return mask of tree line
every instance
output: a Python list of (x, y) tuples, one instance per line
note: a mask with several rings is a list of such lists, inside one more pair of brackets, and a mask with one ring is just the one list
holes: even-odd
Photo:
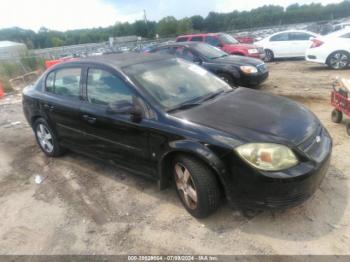
[(142, 20), (133, 22), (117, 23), (111, 26), (103, 28), (102, 27), (90, 29), (71, 30), (63, 32), (51, 30), (44, 27), (40, 29), (37, 33), (33, 31), (19, 28), (10, 28), (0, 30), (0, 40), (9, 40), (24, 43), (31, 49), (44, 48), (87, 43), (107, 41), (110, 36), (116, 37), (120, 36), (135, 35), (147, 38), (154, 38), (157, 34), (161, 37), (170, 37), (182, 34), (197, 32), (209, 32), (226, 31), (259, 27), (279, 25), (337, 19), (350, 16), (350, 0), (345, 0), (341, 3), (324, 5), (320, 4), (312, 4), (304, 5), (294, 4), (284, 8), (280, 6), (272, 5), (267, 5), (248, 11), (235, 11), (228, 13), (223, 13), (211, 12), (204, 18), (199, 15), (184, 18), (178, 20), (172, 16), (166, 17), (157, 22), (153, 21), (146, 22)]

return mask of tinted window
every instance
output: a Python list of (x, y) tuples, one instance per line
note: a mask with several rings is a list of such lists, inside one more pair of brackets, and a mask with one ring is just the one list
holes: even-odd
[(195, 55), (190, 49), (182, 47), (177, 47), (176, 49), (176, 53), (175, 53), (177, 57), (180, 57), (189, 61), (194, 61)]
[(55, 72), (52, 72), (47, 76), (46, 81), (46, 91), (50, 92), (54, 92), (54, 87), (55, 73), (57, 72), (53, 71)]
[(177, 39), (176, 42), (185, 42), (189, 39), (186, 37), (181, 37)]
[(220, 40), (215, 37), (211, 36), (207, 36), (205, 40), (205, 42), (211, 45), (216, 46), (220, 46), (221, 44)]
[(270, 38), (270, 41), (288, 41), (289, 39), (289, 34), (287, 33), (281, 33), (283, 34), (279, 34), (274, 36)]
[(221, 57), (227, 56), (228, 54), (224, 52), (220, 49), (206, 44), (197, 44), (195, 48), (195, 49), (200, 55), (205, 57), (209, 59), (213, 59)]
[(195, 36), (193, 37), (192, 37), (190, 41), (201, 42), (203, 41), (203, 37), (201, 36)]
[(87, 89), (87, 93), (88, 101), (93, 104), (103, 105), (107, 105), (113, 103), (124, 101), (132, 103), (132, 94), (130, 89), (123, 80), (116, 76), (104, 70), (96, 69), (89, 69), (88, 74)]
[(178, 59), (172, 59), (163, 61), (148, 63), (146, 68), (144, 64), (134, 65), (124, 69), (129, 76), (133, 78), (156, 100), (166, 109), (173, 109), (184, 103), (198, 101), (203, 98), (218, 92), (231, 90), (227, 83), (218, 78), (204, 69), (194, 64)]
[(296, 32), (294, 33), (290, 33), (289, 38), (289, 40), (296, 41), (306, 41), (310, 40), (311, 37), (314, 37), (312, 35), (304, 33)]
[(80, 91), (80, 86), (81, 68), (67, 68), (65, 69), (60, 69), (50, 73), (46, 80), (46, 90), (53, 93), (64, 96), (79, 99)]

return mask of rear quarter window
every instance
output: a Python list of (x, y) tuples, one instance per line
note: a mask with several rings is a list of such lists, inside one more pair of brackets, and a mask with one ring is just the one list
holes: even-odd
[(184, 42), (188, 41), (188, 37), (181, 37), (177, 38), (176, 42)]

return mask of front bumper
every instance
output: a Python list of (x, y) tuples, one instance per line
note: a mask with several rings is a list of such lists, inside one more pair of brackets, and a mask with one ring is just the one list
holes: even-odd
[(262, 83), (267, 80), (268, 76), (269, 76), (269, 72), (264, 72), (266, 73), (260, 73), (256, 75), (243, 75), (240, 81), (239, 85), (247, 87), (256, 86)]
[(265, 52), (262, 53), (248, 54), (248, 56), (254, 58), (259, 59), (264, 61), (264, 60), (266, 56)]
[(319, 187), (329, 168), (332, 148), (332, 141), (325, 130), (326, 135), (321, 138), (325, 141), (317, 145), (313, 144), (307, 145), (309, 151), (307, 154), (311, 154), (314, 160), (304, 161), (294, 167), (282, 172), (266, 172), (257, 170), (246, 164), (242, 163), (236, 163), (231, 169), (231, 173), (232, 179), (229, 199), (233, 205), (242, 209), (248, 208), (253, 209), (268, 209), (292, 207), (297, 205), (303, 202), (311, 196)]

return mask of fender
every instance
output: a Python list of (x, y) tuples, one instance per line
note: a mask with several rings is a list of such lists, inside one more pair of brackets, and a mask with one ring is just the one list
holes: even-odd
[[(229, 173), (224, 163), (214, 152), (204, 145), (196, 141), (188, 140), (177, 140), (169, 143), (169, 150), (162, 155), (158, 163), (159, 185), (160, 190), (167, 188), (170, 175), (166, 167), (168, 166), (170, 157), (174, 154), (179, 153), (186, 153), (190, 154), (199, 158), (209, 165), (216, 173), (218, 177), (220, 183), (223, 187), (226, 194), (228, 189), (227, 186), (228, 177)], [(227, 193), (226, 196), (230, 196)]]

